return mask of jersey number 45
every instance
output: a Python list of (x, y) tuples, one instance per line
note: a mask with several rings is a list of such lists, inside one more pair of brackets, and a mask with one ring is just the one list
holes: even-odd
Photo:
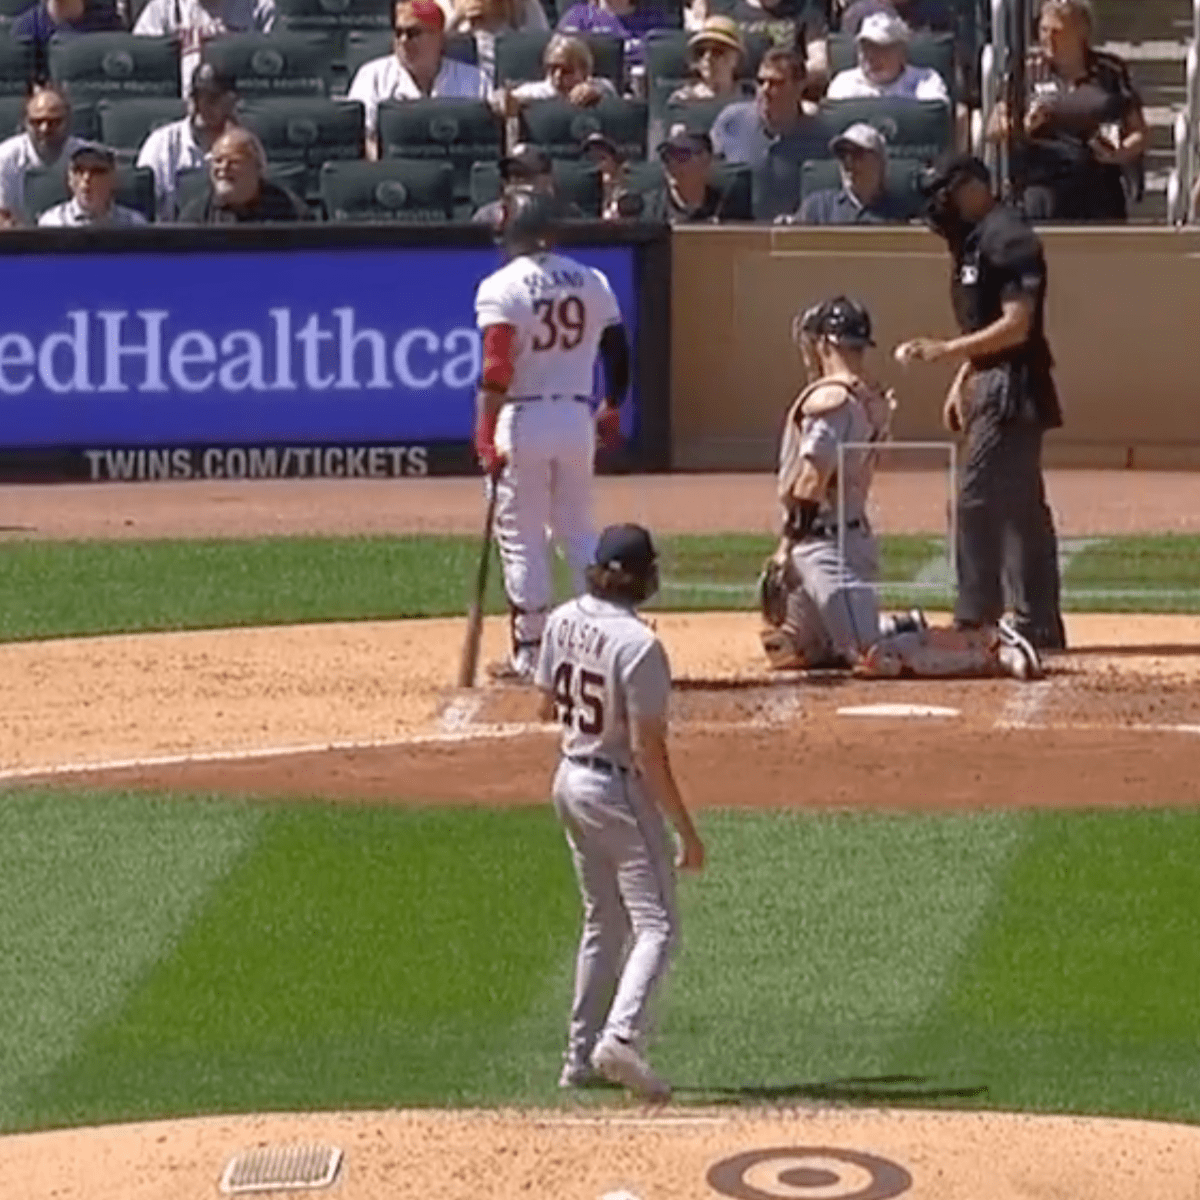
[(556, 668), (553, 678), (553, 692), (557, 710), (557, 718), (564, 726), (573, 727), (580, 733), (586, 735), (599, 735), (604, 729), (604, 706), (605, 680), (602, 675), (582, 668), (577, 669), (572, 662), (563, 662)]

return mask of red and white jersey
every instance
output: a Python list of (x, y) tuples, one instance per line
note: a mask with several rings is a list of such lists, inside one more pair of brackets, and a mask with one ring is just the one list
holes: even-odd
[(548, 251), (518, 256), (479, 283), (475, 303), (478, 328), (482, 331), (493, 325), (505, 324), (514, 327), (514, 376), (508, 394), (515, 399), (549, 396), (592, 396), (594, 389), (595, 364), (603, 329), (622, 321), (617, 299), (604, 273), (564, 255)]

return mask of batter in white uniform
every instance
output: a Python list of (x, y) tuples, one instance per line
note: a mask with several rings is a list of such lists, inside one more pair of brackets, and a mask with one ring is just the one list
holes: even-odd
[[(596, 440), (608, 446), (619, 439), (619, 406), (629, 384), (629, 347), (616, 298), (604, 273), (553, 251), (554, 199), (527, 189), (517, 189), (505, 196), (504, 244), (510, 261), (480, 284), (475, 301), (478, 326), (483, 334), (483, 367), (477, 409), (475, 450), (497, 493), (495, 529), (511, 616), (512, 642), (510, 661), (489, 667), (492, 678), (530, 682), (553, 593), (549, 543), (552, 534), (570, 567), (573, 591), (579, 595), (595, 544), (591, 494)], [(604, 364), (609, 394), (593, 420), (590, 407), (598, 351)]]
[[(638, 525), (618, 525), (603, 531), (587, 574), (587, 594), (558, 607), (549, 617), (534, 679), (542, 694), (541, 717), (562, 723), (561, 760), (553, 782), (554, 803), (571, 849), (585, 911), (561, 1087), (578, 1087), (606, 1078), (652, 1100), (667, 1099), (671, 1090), (642, 1057), (651, 1000), (666, 971), (678, 934), (674, 867), (699, 870), (705, 853), (675, 782), (667, 753), (667, 706), (672, 684), (666, 654), (653, 631), (634, 611), (658, 589), (657, 561), (649, 533)], [(664, 823), (664, 813), (678, 832), (678, 854)]]

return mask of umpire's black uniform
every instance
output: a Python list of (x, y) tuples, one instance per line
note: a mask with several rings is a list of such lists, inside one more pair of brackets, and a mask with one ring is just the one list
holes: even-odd
[(1047, 269), (1041, 241), (1019, 213), (999, 202), (978, 222), (950, 242), (954, 260), (952, 295), (955, 314), (964, 334), (980, 330), (1000, 319), (1004, 302), (1025, 296), (1034, 302), (1034, 314), (1029, 336), (1022, 346), (973, 362), (974, 375), (966, 390), (963, 417), (967, 446), (958, 499), (958, 592), (955, 613), (957, 623), (974, 626), (995, 622), (1004, 612), (1004, 581), (1009, 584), (1017, 629), (1038, 648), (1057, 649), (1065, 644), (1060, 609), (1060, 585), (1054, 524), (1046, 501), (1041, 466), (1043, 432), (1063, 423), (1052, 371), (1052, 356), (1043, 330)]

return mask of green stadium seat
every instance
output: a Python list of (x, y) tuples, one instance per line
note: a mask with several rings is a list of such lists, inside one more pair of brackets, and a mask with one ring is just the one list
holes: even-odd
[[(392, 54), (394, 50), (392, 32), (388, 31), (353, 31), (346, 38), (345, 65), (350, 80), (360, 67), (367, 62)], [(447, 57), (472, 65), (478, 65), (478, 48), (473, 36), (466, 34), (454, 34), (447, 36), (444, 47), (444, 53)]]
[[(56, 167), (30, 170), (25, 176), (25, 205), (30, 218), (35, 221), (46, 210), (71, 198), (66, 178), (66, 168), (64, 164)], [(151, 222), (155, 219), (155, 187), (153, 174), (149, 169), (126, 166), (118, 168), (116, 203), (140, 212)]]
[(284, 32), (270, 34), (241, 33), (213, 39), (205, 44), (202, 57), (217, 69), (235, 78), (240, 96), (244, 99), (278, 96), (324, 96), (328, 94), (333, 60), (332, 42), (326, 34)]
[[(752, 172), (746, 164), (727, 163), (718, 160), (713, 163), (712, 179), (715, 185), (727, 193), (725, 219), (731, 221), (752, 221)], [(627, 164), (626, 189), (639, 195), (651, 192), (662, 186), (664, 179), (663, 169), (658, 160)]]
[(646, 157), (647, 121), (647, 107), (644, 102), (608, 97), (591, 107), (582, 110), (558, 99), (533, 102), (522, 109), (521, 118), (525, 140), (540, 146), (553, 158), (573, 158), (581, 156), (583, 140), (592, 132), (601, 131), (613, 141), (627, 158), (640, 159)]
[(133, 98), (102, 100), (97, 105), (101, 141), (115, 150), (119, 158), (133, 159), (150, 133), (159, 127), (182, 119), (186, 113), (186, 105), (182, 99), (166, 97), (158, 98)]
[(951, 107), (940, 102), (886, 98), (825, 101), (820, 106), (821, 115), (828, 125), (831, 138), (856, 122), (866, 122), (880, 131), (886, 139), (890, 150), (898, 156), (930, 161), (953, 146), (954, 115)]
[[(176, 178), (176, 193), (177, 203), (180, 210), (205, 193), (208, 186), (208, 171), (203, 168), (180, 171)], [(266, 177), (278, 185), (284, 187), (303, 198), (307, 172), (305, 165), (301, 163), (287, 163), (283, 164), (269, 164)]]
[(364, 131), (364, 110), (360, 102), (295, 97), (248, 100), (239, 111), (239, 122), (260, 137), (271, 164), (298, 163), (308, 168), (301, 195), (315, 197), (319, 190), (321, 165), (327, 161), (361, 159), (363, 155)]
[(0, 141), (23, 131), (25, 96), (7, 96), (0, 96)]
[[(556, 160), (551, 164), (556, 194), (564, 204), (576, 206), (583, 217), (600, 218), (603, 189), (599, 170), (593, 165), (580, 159), (570, 160)], [(499, 198), (501, 191), (501, 179), (497, 163), (481, 162), (473, 165), (471, 176), (470, 195), (472, 210)]]
[[(954, 36), (948, 33), (919, 32), (914, 34), (909, 45), (909, 62), (916, 66), (936, 69), (945, 81), (953, 99), (957, 88), (956, 51)], [(857, 51), (853, 37), (845, 34), (833, 34), (828, 41), (831, 73), (836, 74), (857, 66)]]
[(0, 0), (0, 16), (12, 20), (34, 5), (38, 0)]
[(386, 31), (390, 41), (393, 0), (276, 0), (277, 28), (285, 31), (323, 34), (329, 36), (331, 55), (335, 61), (344, 61), (348, 35), (355, 31)]
[[(543, 56), (551, 35), (548, 31), (516, 31), (502, 34), (496, 38), (495, 65), (497, 83), (512, 84), (537, 80), (544, 78)], [(606, 35), (582, 35), (592, 52), (594, 63), (594, 74), (610, 79), (620, 90), (624, 77), (624, 46), (620, 39)]]
[(663, 115), (663, 127), (666, 132), (681, 124), (691, 132), (709, 132), (721, 111), (727, 106), (727, 102), (722, 100), (698, 100), (679, 104), (667, 105)]
[(383, 103), (379, 108), (378, 125), (383, 158), (419, 159), (449, 162), (454, 169), (454, 196), (465, 201), (470, 195), (470, 176), (472, 164), (477, 161), (497, 161), (501, 155), (501, 128), (499, 120), (488, 104), (482, 101), (442, 99)]
[(4, 32), (0, 30), (0, 96), (18, 96), (23, 98), (34, 73), (34, 56), (29, 44), (17, 41)]
[(377, 162), (329, 162), (321, 170), (320, 193), (328, 219), (335, 221), (392, 221), (402, 223), (448, 222), (454, 218), (454, 167), (446, 160), (410, 160), (393, 158)]
[[(887, 165), (886, 188), (897, 199), (903, 202), (908, 219), (915, 219), (922, 215), (924, 201), (919, 190), (919, 177), (924, 164), (921, 160), (910, 158), (890, 158)], [(805, 198), (817, 191), (841, 188), (841, 177), (838, 160), (834, 159), (810, 160), (803, 165), (801, 173), (801, 199)]]
[(141, 36), (115, 32), (97, 32), (81, 36), (55, 34), (49, 44), (50, 77), (64, 85), (73, 100), (125, 97), (180, 96), (180, 73), (178, 44), (174, 38)]

